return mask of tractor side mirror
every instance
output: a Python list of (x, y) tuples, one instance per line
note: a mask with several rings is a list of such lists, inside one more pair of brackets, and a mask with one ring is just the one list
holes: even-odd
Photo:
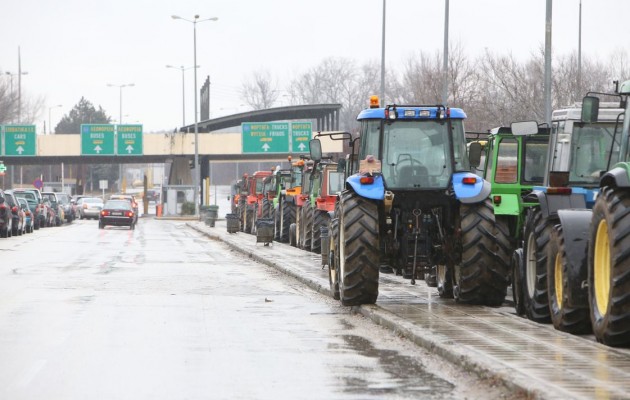
[(322, 153), (321, 142), (319, 139), (313, 139), (309, 142), (310, 150), (310, 156), (311, 160), (318, 162), (321, 161), (322, 157)]
[(473, 142), (469, 144), (469, 146), (468, 155), (470, 164), (472, 167), (477, 168), (479, 167), (481, 161), (481, 157), (482, 149), (481, 143), (477, 142)]
[(581, 118), (582, 122), (590, 123), (594, 123), (598, 121), (599, 103), (599, 98), (592, 96), (587, 96), (583, 98), (582, 107)]
[(511, 131), (514, 136), (520, 136), (537, 134), (539, 132), (538, 123), (535, 121), (521, 121), (517, 122), (513, 122), (511, 125)]

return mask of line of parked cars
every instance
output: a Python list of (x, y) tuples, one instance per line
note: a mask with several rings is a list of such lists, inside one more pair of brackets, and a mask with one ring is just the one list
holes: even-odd
[(44, 192), (34, 188), (22, 189), (0, 190), (0, 237), (4, 238), (26, 234), (45, 227), (59, 226), (65, 222), (72, 222), (76, 217), (76, 207), (69, 195), (64, 193)]
[(127, 226), (134, 229), (138, 219), (139, 211), (138, 202), (134, 195), (122, 194), (113, 194), (105, 203), (100, 197), (84, 196), (71, 196), (65, 193), (51, 192), (43, 192), (34, 188), (21, 189), (0, 190), (0, 237), (5, 238), (31, 233), (45, 227), (60, 226), (65, 223), (69, 223), (76, 219), (95, 219), (99, 221), (99, 230), (109, 226)]

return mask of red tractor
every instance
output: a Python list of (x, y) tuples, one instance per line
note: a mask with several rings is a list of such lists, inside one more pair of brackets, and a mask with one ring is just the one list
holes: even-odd
[(323, 164), (318, 169), (320, 184), (319, 189), (313, 189), (317, 191), (313, 213), (311, 251), (319, 254), (321, 251), (321, 227), (327, 227), (330, 219), (330, 213), (334, 212), (336, 202), (340, 193), (344, 189), (345, 175), (343, 168), (343, 164), (331, 163)]
[(262, 213), (263, 209), (262, 205), (264, 197), (263, 194), (263, 185), (265, 178), (271, 175), (271, 171), (256, 171), (255, 173), (247, 178), (247, 193), (242, 218), (245, 233), (255, 233), (255, 228), (257, 218), (262, 218)]

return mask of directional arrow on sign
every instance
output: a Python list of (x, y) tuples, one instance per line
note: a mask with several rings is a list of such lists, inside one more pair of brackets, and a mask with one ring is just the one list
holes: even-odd
[(270, 148), (270, 147), (266, 142), (262, 147), (265, 152), (267, 152)]
[(128, 145), (125, 149), (130, 155), (133, 152), (134, 148), (130, 145)]
[(304, 151), (306, 146), (305, 147), (304, 143), (300, 143), (300, 145), (298, 147), (300, 151)]
[(103, 150), (102, 149), (98, 144), (95, 148), (94, 146), (94, 150), (97, 154), (101, 154), (99, 153)]
[(22, 146), (19, 146), (16, 148), (16, 152), (21, 155), (24, 151), (24, 148)]

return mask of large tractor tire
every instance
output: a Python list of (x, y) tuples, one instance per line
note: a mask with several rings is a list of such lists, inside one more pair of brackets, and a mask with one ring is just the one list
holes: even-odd
[(262, 203), (261, 219), (262, 218), (271, 218), (272, 214), (272, 205), (268, 198), (263, 198)]
[(519, 248), (514, 251), (511, 258), (511, 266), (512, 280), (511, 278), (512, 286), (512, 292), (514, 305), (516, 314), (520, 316), (525, 315), (525, 306), (524, 291), (525, 289), (523, 285), (522, 279), (525, 275), (525, 271), (523, 249)]
[(302, 244), (302, 249), (307, 251), (311, 251), (312, 242), (313, 220), (313, 209), (309, 203), (305, 203), (302, 208), (304, 211), (302, 215), (302, 219), (301, 224), (304, 228), (301, 238)]
[(378, 296), (379, 264), (379, 254), (378, 209), (375, 203), (359, 196), (354, 192), (349, 190), (343, 192), (341, 197), (339, 229), (339, 284), (340, 296), (342, 304), (348, 306), (353, 306), (365, 304), (374, 304)]
[(453, 282), (452, 273), (453, 269), (452, 266), (445, 264), (439, 264), (435, 266), (436, 274), (436, 288), (437, 286), (439, 296), (443, 298), (453, 298)]
[(591, 322), (596, 339), (600, 342), (610, 346), (627, 346), (630, 342), (630, 278), (630, 237), (627, 233), (630, 226), (630, 192), (626, 190), (604, 187), (600, 193), (594, 205), (589, 244), (588, 286)]
[(528, 210), (525, 223), (523, 257), (524, 255), (524, 270), (525, 274), (521, 280), (523, 287), (525, 314), (528, 319), (542, 323), (546, 323), (550, 322), (550, 317), (547, 282), (547, 247), (549, 244), (551, 232), (554, 224), (553, 221), (543, 217), (541, 210), (537, 207), (533, 207)]
[(255, 208), (251, 205), (247, 205), (246, 208), (245, 225), (244, 232), (247, 233), (252, 233), (254, 224)]
[(570, 304), (569, 299), (577, 297), (577, 291), (580, 291), (582, 282), (571, 282), (568, 278), (570, 274), (568, 270), (571, 267), (567, 261), (567, 256), (562, 225), (557, 225), (552, 230), (549, 244), (547, 247), (547, 282), (550, 313), (551, 320), (555, 329), (566, 332), (576, 334), (583, 334), (590, 333), (591, 329), (588, 309), (585, 304), (581, 307)]
[[(321, 227), (329, 226), (328, 225), (330, 218), (327, 211), (315, 209), (313, 213), (312, 241), (311, 251), (317, 254), (321, 254)], [(330, 229), (329, 232), (330, 235)]]
[(473, 304), (481, 304), (494, 307), (499, 306), (504, 302), (509, 282), (509, 264), (504, 258), (500, 243), (505, 243), (506, 238), (502, 238), (503, 232), (498, 228), (494, 218), (493, 207), (491, 201), (487, 200), (481, 203), (460, 205), (462, 240), (462, 254), (460, 263), (455, 266), (454, 298), (460, 303)]
[[(329, 221), (328, 227), (330, 234), (330, 251), (328, 255), (326, 255), (328, 257), (329, 275), (329, 281), (332, 297), (336, 300), (340, 300), (339, 277), (339, 251), (338, 253), (339, 245), (339, 218), (334, 218)], [(326, 256), (323, 253), (322, 257)]]
[(294, 203), (284, 197), (279, 211), (280, 211), (279, 220), (280, 218), (280, 242), (285, 243), (289, 243), (289, 233), (290, 225), (295, 222), (296, 210)]

